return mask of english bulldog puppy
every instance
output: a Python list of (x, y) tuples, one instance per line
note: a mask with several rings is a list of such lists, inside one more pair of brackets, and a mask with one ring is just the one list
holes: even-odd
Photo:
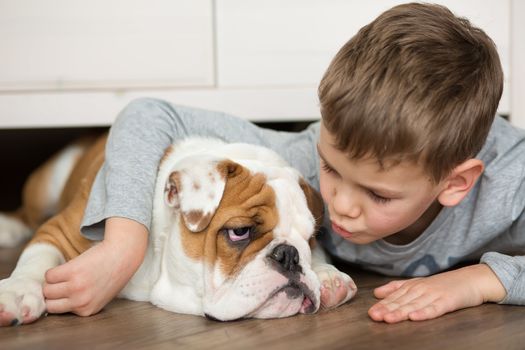
[[(244, 318), (275, 318), (314, 313), (321, 307), (335, 307), (351, 299), (356, 294), (356, 287), (351, 278), (326, 262), (326, 258), (320, 248), (311, 249), (314, 233), (322, 218), (322, 201), (317, 193), (277, 154), (263, 147), (246, 144), (231, 144), (209, 138), (189, 138), (171, 146), (160, 163), (154, 197), (153, 218), (146, 256), (141, 266), (118, 296), (129, 299), (149, 302), (169, 311), (206, 316), (214, 320), (226, 321)], [(42, 288), (46, 271), (80, 254), (96, 243), (88, 240), (80, 234), (79, 228), (93, 180), (104, 159), (105, 136), (94, 143), (87, 141), (71, 146), (40, 168), (29, 179), (24, 189), (23, 206), (17, 213), (0, 215), (0, 246), (11, 246), (28, 237), (33, 228), (37, 230), (21, 255), (10, 277), (0, 281), (0, 325), (7, 326), (33, 322), (46, 312)], [(53, 213), (58, 213), (43, 223)]]

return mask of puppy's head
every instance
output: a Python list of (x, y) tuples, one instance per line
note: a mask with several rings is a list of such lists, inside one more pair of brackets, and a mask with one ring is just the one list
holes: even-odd
[(202, 265), (202, 275), (195, 274), (193, 286), (196, 294), (202, 296), (202, 313), (217, 320), (230, 320), (249, 317), (262, 318), (286, 317), (298, 313), (314, 313), (319, 307), (319, 282), (311, 267), (311, 255), (308, 243), (315, 231), (316, 219), (322, 219), (322, 201), (313, 189), (290, 167), (251, 159), (234, 160), (203, 154), (189, 156), (178, 161), (169, 173), (165, 183), (165, 202), (174, 218), (172, 233), (178, 235), (178, 244), (185, 257), (191, 261), (193, 272), (197, 271), (196, 266)]

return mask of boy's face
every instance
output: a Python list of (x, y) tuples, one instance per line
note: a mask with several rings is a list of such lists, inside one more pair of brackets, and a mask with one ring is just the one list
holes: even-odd
[[(364, 244), (396, 234), (390, 238), (393, 243), (406, 243), (421, 234), (439, 212), (440, 206), (435, 199), (442, 190), (442, 184), (434, 184), (418, 165), (405, 162), (382, 170), (375, 159), (351, 160), (342, 152), (335, 148), (335, 140), (322, 124), (318, 148), (321, 159), (320, 186), (322, 196), (327, 205), (334, 232), (351, 242), (358, 244)], [(401, 237), (400, 241), (394, 237)]]

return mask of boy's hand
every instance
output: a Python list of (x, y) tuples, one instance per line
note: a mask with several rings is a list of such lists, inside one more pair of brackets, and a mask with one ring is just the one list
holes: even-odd
[(130, 219), (114, 217), (106, 220), (105, 237), (103, 241), (67, 263), (47, 271), (43, 291), (46, 301), (47, 312), (54, 313), (72, 312), (81, 316), (88, 316), (98, 312), (117, 295), (130, 279), (143, 261), (146, 250), (148, 232), (144, 226)]
[(486, 302), (499, 302), (505, 297), (506, 291), (497, 277), (486, 264), (478, 264), (424, 278), (417, 278), (399, 281), (393, 281), (374, 290), (374, 295), (382, 300), (371, 307), (368, 312), (369, 316), (376, 321), (383, 321), (389, 323), (394, 323), (409, 319), (414, 321), (418, 321), (436, 318), (446, 313), (467, 307), (476, 306)]

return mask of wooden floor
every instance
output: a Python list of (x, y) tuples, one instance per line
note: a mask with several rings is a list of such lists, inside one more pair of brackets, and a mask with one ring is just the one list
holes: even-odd
[[(84, 318), (69, 314), (48, 316), (33, 324), (9, 328), (0, 328), (0, 349), (208, 349), (310, 349), (426, 349), (525, 349), (525, 308), (521, 307), (490, 304), (453, 313), (436, 320), (421, 322), (407, 322), (391, 325), (373, 322), (367, 317), (367, 310), (375, 301), (372, 295), (372, 289), (390, 279), (361, 271), (348, 270), (360, 288), (357, 297), (349, 303), (335, 310), (311, 315), (300, 315), (284, 319), (266, 320), (247, 320), (223, 323), (208, 320), (202, 317), (175, 314), (157, 308), (147, 303), (115, 300), (97, 315)], [(0, 278), (6, 278), (14, 266), (21, 249), (0, 249)]]

